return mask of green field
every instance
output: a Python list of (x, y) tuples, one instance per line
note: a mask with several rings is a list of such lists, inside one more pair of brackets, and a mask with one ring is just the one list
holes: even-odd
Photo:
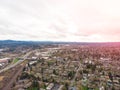
[(13, 64), (14, 64), (20, 60), (17, 58), (13, 60)]

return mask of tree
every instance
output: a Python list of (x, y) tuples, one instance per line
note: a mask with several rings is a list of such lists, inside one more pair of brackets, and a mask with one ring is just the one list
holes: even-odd
[(57, 74), (55, 68), (53, 71), (53, 74), (57, 75), (55, 74)]
[(120, 83), (120, 78), (119, 80), (119, 85)]
[(65, 89), (68, 90), (69, 86), (68, 88), (68, 83), (66, 81), (65, 85)]
[(111, 72), (108, 73), (108, 74), (111, 81), (113, 81), (113, 77)]
[(75, 74), (75, 71), (70, 71), (68, 72), (68, 76), (71, 80), (74, 76)]
[(32, 83), (31, 87), (30, 87), (26, 90), (39, 90), (39, 85), (38, 81), (34, 80)]

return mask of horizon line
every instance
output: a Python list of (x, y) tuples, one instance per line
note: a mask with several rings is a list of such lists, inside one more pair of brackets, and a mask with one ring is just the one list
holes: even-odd
[(120, 41), (111, 41), (99, 42), (90, 42), (84, 41), (86, 42), (81, 41), (83, 42), (77, 41), (60, 41), (48, 40), (19, 40), (7, 39), (3, 39), (5, 40), (0, 40), (1, 41), (13, 41), (22, 42), (20, 41), (27, 42), (57, 42), (70, 43), (120, 43)]

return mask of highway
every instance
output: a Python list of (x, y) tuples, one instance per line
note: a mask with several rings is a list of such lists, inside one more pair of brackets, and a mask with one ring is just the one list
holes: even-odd
[(20, 60), (14, 64), (10, 65), (6, 67), (1, 70), (0, 69), (0, 73), (4, 72), (18, 65), (24, 61), (25, 60), (26, 60), (29, 55), (35, 51), (37, 50), (34, 50), (29, 52), (23, 56), (23, 60)]
[(14, 67), (24, 61), (25, 60), (20, 60), (14, 64), (10, 65), (6, 67), (1, 70), (0, 69), (0, 73), (1, 73), (10, 69)]

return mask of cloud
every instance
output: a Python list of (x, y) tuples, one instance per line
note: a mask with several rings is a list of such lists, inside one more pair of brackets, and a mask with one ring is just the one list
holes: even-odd
[(119, 4), (120, 0), (99, 0), (101, 1), (95, 0), (34, 0), (11, 0), (13, 1), (7, 0), (0, 0), (0, 38), (1, 40), (6, 39), (29, 40), (37, 40), (42, 41), (40, 40), (61, 41), (74, 41), (91, 42), (116, 41), (120, 41), (120, 15), (119, 8), (120, 8)]

